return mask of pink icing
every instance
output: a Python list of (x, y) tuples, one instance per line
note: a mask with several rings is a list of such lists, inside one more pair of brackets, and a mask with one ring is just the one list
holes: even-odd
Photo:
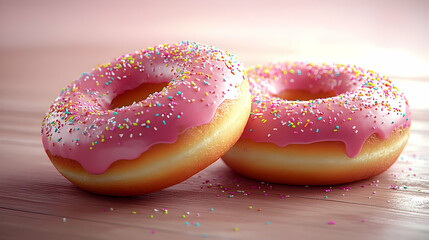
[[(113, 162), (123, 159), (135, 159), (156, 143), (174, 143), (179, 135), (189, 128), (206, 124), (210, 122), (220, 104), (227, 99), (237, 99), (239, 92), (239, 87), (245, 78), (242, 68), (234, 56), (211, 46), (194, 43), (183, 42), (175, 45), (161, 45), (122, 56), (106, 64), (99, 65), (89, 73), (85, 73), (65, 89), (53, 103), (42, 124), (42, 139), (45, 149), (53, 155), (78, 161), (87, 172), (94, 174), (103, 174)], [(162, 91), (154, 93), (144, 100), (122, 108), (110, 109), (111, 102), (116, 96), (141, 85), (143, 83), (169, 83)]]
[[(325, 141), (339, 141), (344, 142), (347, 155), (352, 158), (359, 154), (366, 139), (373, 134), (377, 134), (380, 138), (385, 139), (396, 129), (401, 130), (410, 126), (411, 121), (409, 106), (405, 97), (393, 84), (387, 77), (353, 66), (336, 64), (332, 65), (323, 64), (317, 65), (309, 63), (297, 62), (293, 63), (280, 63), (253, 68), (248, 71), (250, 88), (253, 95), (251, 116), (241, 138), (248, 138), (256, 142), (270, 142), (282, 147), (291, 144), (306, 144)], [(336, 96), (306, 101), (289, 101), (272, 96), (286, 90), (307, 90), (313, 93), (334, 91)]]

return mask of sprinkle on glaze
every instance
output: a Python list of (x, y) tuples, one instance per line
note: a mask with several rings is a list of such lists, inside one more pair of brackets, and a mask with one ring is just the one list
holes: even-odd
[[(152, 146), (158, 143), (174, 143), (179, 135), (189, 128), (206, 124), (212, 120), (219, 105), (226, 99), (237, 99), (240, 85), (245, 78), (243, 69), (235, 56), (211, 46), (187, 42), (173, 45), (160, 45), (122, 56), (108, 63), (99, 65), (90, 72), (85, 73), (62, 91), (50, 108), (42, 123), (42, 139), (45, 149), (53, 155), (78, 161), (87, 172), (94, 174), (103, 174), (113, 162), (123, 159), (135, 159)], [(128, 90), (138, 87), (143, 83), (169, 83), (162, 91), (151, 94), (145, 100), (120, 108), (110, 109), (111, 102), (117, 96)]]
[[(350, 158), (358, 155), (366, 139), (373, 134), (377, 134), (380, 138), (385, 139), (396, 129), (401, 131), (410, 126), (411, 121), (408, 102), (405, 97), (388, 78), (372, 71), (364, 70), (355, 66), (335, 64), (331, 65), (323, 64), (318, 65), (310, 63), (295, 62), (293, 63), (280, 63), (263, 66), (258, 66), (248, 71), (249, 84), (253, 96), (250, 117), (242, 138), (248, 138), (256, 142), (270, 142), (282, 147), (291, 144), (306, 144), (325, 141), (340, 141), (345, 143), (346, 153)], [(287, 89), (292, 90), (306, 90), (312, 93), (335, 91), (336, 96), (305, 101), (289, 101), (273, 96)]]

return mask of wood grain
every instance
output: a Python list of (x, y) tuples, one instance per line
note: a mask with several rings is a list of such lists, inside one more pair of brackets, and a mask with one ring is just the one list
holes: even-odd
[[(423, 239), (429, 235), (429, 145), (425, 140), (429, 135), (427, 128), (428, 115), (419, 110), (413, 111), (413, 123), (410, 141), (400, 159), (386, 172), (371, 179), (343, 185), (320, 187), (290, 186), (266, 183), (242, 177), (234, 173), (220, 160), (202, 172), (182, 183), (159, 192), (131, 198), (117, 198), (94, 195), (81, 190), (71, 184), (56, 171), (45, 154), (40, 139), (40, 124), (43, 112), (25, 106), (2, 108), (0, 116), (1, 137), (0, 142), (1, 161), (0, 176), (0, 232), (3, 239), (15, 239), (33, 236), (39, 239), (78, 238), (100, 239), (125, 237), (139, 239), (144, 236), (156, 239), (274, 239), (286, 237), (340, 239), (348, 238), (355, 239), (369, 238), (376, 239), (394, 238)], [(329, 225), (329, 221), (334, 221), (335, 225)], [(15, 87), (11, 82), (10, 87)]]

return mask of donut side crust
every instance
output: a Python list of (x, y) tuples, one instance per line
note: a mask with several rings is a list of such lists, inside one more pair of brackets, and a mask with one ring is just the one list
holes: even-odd
[(386, 170), (397, 160), (405, 146), (409, 137), (410, 132), (409, 127), (402, 130), (396, 130), (387, 138), (383, 140), (376, 134), (371, 135), (365, 142), (361, 151), (356, 157), (350, 158), (346, 155), (344, 143), (336, 141), (330, 142), (318, 142), (310, 144), (292, 144), (284, 147), (280, 147), (272, 143), (257, 143), (249, 139), (240, 139), (232, 149), (222, 157), (225, 163), (231, 168), (242, 175), (252, 178), (269, 182), (296, 185), (325, 185), (338, 184), (356, 181), (369, 178), (380, 174)]

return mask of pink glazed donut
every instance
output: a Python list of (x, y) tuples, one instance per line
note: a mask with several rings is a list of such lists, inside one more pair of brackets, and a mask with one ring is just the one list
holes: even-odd
[(120, 57), (106, 64), (100, 65), (88, 73), (84, 74), (61, 92), (60, 96), (54, 101), (43, 121), (41, 130), (43, 143), (46, 153), (59, 172), (74, 184), (93, 193), (120, 196), (141, 194), (156, 191), (181, 182), (208, 166), (225, 153), (240, 137), (247, 121), (250, 110), (250, 96), (247, 79), (241, 65), (233, 55), (210, 46), (195, 43), (184, 42), (174, 45), (160, 45)]
[(409, 106), (405, 97), (387, 77), (353, 66), (336, 64), (332, 65), (297, 62), (295, 63), (282, 63), (253, 68), (248, 71), (249, 84), (253, 96), (250, 117), (241, 139), (221, 158), (236, 172), (249, 177), (271, 182), (301, 185), (324, 185), (344, 183), (368, 178), (380, 174), (391, 166), (399, 156), (406, 144), (409, 136), (409, 128), (411, 123)]

